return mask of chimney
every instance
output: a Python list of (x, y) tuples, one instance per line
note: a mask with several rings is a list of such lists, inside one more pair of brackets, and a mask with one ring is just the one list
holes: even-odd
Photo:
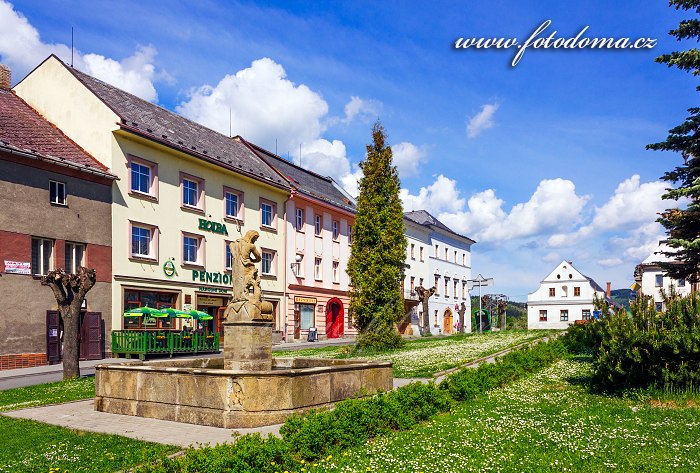
[(609, 299), (611, 296), (611, 282), (607, 282), (606, 295)]
[(11, 87), (11, 71), (9, 67), (2, 64), (0, 64), (0, 89), (4, 89), (9, 90)]

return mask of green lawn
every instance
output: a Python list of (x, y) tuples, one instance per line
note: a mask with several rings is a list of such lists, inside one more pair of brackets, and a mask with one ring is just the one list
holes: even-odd
[[(0, 444), (0, 473), (11, 472), (81, 472), (112, 472), (129, 468), (141, 463), (143, 459), (179, 451), (178, 447), (168, 446), (139, 441), (119, 436), (80, 432), (28, 420), (10, 418), (0, 415), (0, 431), (3, 435), (3, 440)], [(0, 391), (0, 412), (34, 406), (59, 403), (94, 397), (95, 393), (94, 378), (91, 377), (68, 381)]]
[(626, 400), (588, 393), (585, 383), (590, 374), (590, 365), (585, 359), (563, 361), (528, 378), (491, 392), (486, 399), (460, 404), (451, 414), (442, 416), (413, 430), (380, 438), (365, 447), (347, 452), (339, 457), (327, 459), (306, 471), (329, 471), (356, 472), (362, 471), (407, 472), (499, 471), (506, 472), (574, 471), (585, 472), (614, 471), (626, 472), (633, 471), (700, 471), (700, 408), (653, 407), (659, 403)]
[(426, 337), (409, 341), (401, 349), (385, 351), (369, 354), (353, 354), (350, 347), (344, 346), (325, 347), (291, 351), (273, 351), (274, 356), (285, 357), (346, 358), (383, 359), (392, 361), (394, 376), (402, 378), (430, 377), (435, 373), (475, 360), (513, 346), (548, 335), (551, 332), (539, 331), (506, 331), (481, 334), (456, 335), (448, 337)]

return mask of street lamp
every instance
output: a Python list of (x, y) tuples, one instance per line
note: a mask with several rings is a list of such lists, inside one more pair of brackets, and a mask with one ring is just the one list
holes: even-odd
[(482, 334), (482, 319), (483, 315), (482, 310), (481, 291), (481, 287), (487, 287), (493, 285), (493, 278), (484, 278), (480, 273), (477, 278), (468, 280), (467, 282), (469, 286), (469, 292), (475, 287), (479, 287), (479, 333)]

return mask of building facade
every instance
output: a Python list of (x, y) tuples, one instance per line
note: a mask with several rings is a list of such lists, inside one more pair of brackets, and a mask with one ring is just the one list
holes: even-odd
[(411, 313), (417, 312), (412, 321), (420, 320), (421, 305), (413, 304), (413, 288), (419, 286), (436, 288), (435, 293), (429, 300), (429, 317), (432, 334), (450, 334), (456, 332), (459, 317), (457, 312), (463, 302), (466, 307), (464, 331), (471, 332), (471, 308), (468, 282), (471, 278), (471, 247), (476, 241), (455, 232), (425, 210), (404, 213), (406, 233), (408, 239), (407, 260), (407, 269), (404, 281), (405, 305), (410, 308)]
[(352, 241), (352, 231), (356, 210), (355, 204), (337, 185), (331, 178), (318, 175), (238, 137), (239, 141), (246, 143), (250, 148), (288, 180), (292, 188), (291, 197), (287, 200), (285, 210), (286, 257), (282, 270), (285, 274), (286, 288), (282, 327), (286, 327), (283, 338), (288, 341), (307, 339), (310, 328), (315, 328), (320, 338), (336, 338), (357, 333), (348, 314), (350, 285), (347, 267)]
[(59, 267), (75, 273), (81, 265), (96, 269), (96, 283), (87, 295), (85, 309), (81, 316), (81, 359), (100, 359), (110, 351), (109, 333), (111, 329), (112, 315), (110, 283), (112, 278), (111, 257), (112, 236), (111, 227), (112, 185), (116, 177), (95, 159), (47, 122), (23, 101), (10, 91), (8, 79), (0, 88), (0, 193), (2, 204), (0, 215), (0, 301), (4, 311), (0, 319), (0, 370), (27, 367), (60, 362), (62, 326), (53, 292), (40, 284), (40, 277)]
[(672, 251), (665, 240), (662, 240), (655, 251), (651, 254), (641, 263), (635, 269), (634, 278), (639, 288), (639, 292), (643, 295), (652, 297), (657, 311), (665, 311), (664, 294), (669, 294), (672, 289), (678, 294), (682, 296), (686, 296), (690, 294), (692, 290), (691, 284), (683, 279), (673, 279), (668, 276), (659, 265), (659, 263), (668, 263), (674, 261), (669, 257), (660, 253)]
[(595, 281), (576, 270), (571, 262), (563, 261), (546, 277), (542, 280), (538, 289), (528, 295), (527, 309), (528, 315), (528, 329), (565, 329), (578, 320), (589, 320), (593, 318), (595, 309), (593, 304), (595, 296), (602, 299), (607, 299), (610, 303), (610, 283), (607, 283), (607, 291), (603, 290)]
[(227, 245), (252, 229), (260, 234), (256, 244), (261, 250), (260, 274), (263, 294), (273, 304), (276, 329), (281, 331), (284, 288), (285, 235), (284, 212), (291, 192), (288, 182), (245, 145), (67, 66), (53, 55), (15, 86), (15, 92), (119, 178), (112, 189), (112, 328), (178, 330), (183, 321), (169, 318), (123, 317), (124, 311), (136, 307), (198, 309), (214, 316), (207, 328), (221, 332), (222, 315), (230, 293), (230, 252)]

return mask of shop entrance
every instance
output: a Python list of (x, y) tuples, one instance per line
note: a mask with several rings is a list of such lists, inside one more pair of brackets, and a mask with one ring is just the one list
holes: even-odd
[(333, 298), (328, 301), (326, 308), (326, 334), (328, 338), (337, 338), (343, 335), (344, 329), (344, 309), (342, 301), (337, 298)]
[(198, 310), (207, 313), (214, 318), (210, 319), (212, 320), (193, 322), (193, 324), (198, 324), (198, 326), (192, 327), (196, 330), (201, 330), (207, 333), (218, 332), (220, 335), (220, 340), (223, 341), (223, 317), (226, 306), (226, 301), (224, 298), (205, 295), (197, 295), (196, 305)]

